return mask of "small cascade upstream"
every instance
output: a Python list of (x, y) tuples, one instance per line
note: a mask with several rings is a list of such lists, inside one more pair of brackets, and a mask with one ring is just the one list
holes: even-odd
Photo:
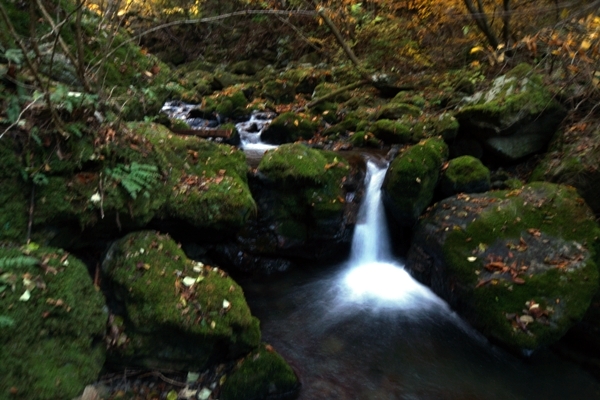
[[(276, 113), (265, 111), (253, 111), (246, 121), (236, 123), (236, 128), (239, 133), (241, 142), (240, 146), (243, 150), (257, 155), (261, 155), (267, 150), (278, 147), (261, 142), (261, 135), (263, 131), (275, 117)], [(201, 112), (198, 105), (185, 103), (181, 101), (167, 101), (160, 110), (170, 118), (178, 119), (186, 122), (191, 129), (200, 129), (204, 130), (217, 129), (222, 122), (218, 117), (214, 118), (204, 118), (193, 116)]]

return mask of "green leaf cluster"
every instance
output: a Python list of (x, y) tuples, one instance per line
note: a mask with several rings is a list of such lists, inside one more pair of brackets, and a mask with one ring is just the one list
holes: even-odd
[(129, 165), (119, 164), (113, 169), (107, 168), (106, 171), (107, 176), (118, 182), (129, 194), (135, 200), (141, 192), (145, 198), (149, 198), (149, 190), (157, 183), (161, 176), (158, 172), (158, 168), (154, 165), (133, 162)]

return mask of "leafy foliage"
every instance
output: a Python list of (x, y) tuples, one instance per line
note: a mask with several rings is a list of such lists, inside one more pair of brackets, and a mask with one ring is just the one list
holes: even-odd
[(149, 191), (159, 180), (161, 175), (158, 172), (158, 168), (154, 165), (133, 162), (129, 165), (119, 164), (113, 169), (107, 168), (106, 171), (107, 176), (120, 183), (120, 184), (134, 200), (142, 192), (144, 197), (149, 197)]
[(18, 256), (12, 256), (4, 257), (0, 258), (0, 270), (18, 269), (35, 266), (35, 265), (39, 264), (39, 260), (34, 257), (23, 255)]

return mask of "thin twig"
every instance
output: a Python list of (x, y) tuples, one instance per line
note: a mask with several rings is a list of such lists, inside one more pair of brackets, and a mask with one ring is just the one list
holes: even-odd
[(20, 113), (17, 118), (15, 122), (8, 126), (0, 135), (0, 139), (15, 126), (19, 123), (23, 114), (35, 104), (36, 104), (36, 101), (33, 101), (24, 108)]
[(35, 184), (33, 184), (32, 187), (30, 201), (29, 214), (28, 227), (27, 232), (26, 243), (29, 244), (30, 242), (31, 235), (33, 222), (34, 206), (35, 194)]

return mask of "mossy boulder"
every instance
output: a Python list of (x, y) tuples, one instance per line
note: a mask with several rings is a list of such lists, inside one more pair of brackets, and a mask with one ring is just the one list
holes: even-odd
[(320, 69), (316, 68), (311, 65), (302, 64), (288, 69), (282, 73), (283, 79), (294, 85), (296, 93), (307, 94), (312, 94), (317, 86), (323, 83), (331, 80), (331, 72), (327, 69)]
[(292, 143), (301, 139), (305, 139), (306, 140), (312, 138), (317, 129), (317, 124), (305, 117), (292, 112), (286, 112), (276, 117), (266, 129), (262, 132), (261, 137), (262, 141), (271, 144), (277, 144)]
[(244, 93), (244, 86), (241, 85), (230, 88), (226, 91), (221, 92), (212, 97), (215, 101), (215, 112), (224, 118), (238, 118), (248, 114), (246, 107), (248, 104), (248, 100)]
[(455, 117), (446, 112), (438, 115), (427, 115), (416, 119), (412, 117), (404, 117), (399, 121), (411, 126), (412, 137), (413, 141), (417, 141), (431, 137), (441, 136), (447, 143), (452, 143), (457, 136), (459, 129), (459, 124)]
[(369, 127), (368, 131), (372, 133), (376, 138), (387, 144), (405, 144), (411, 142), (412, 138), (410, 127), (403, 123), (386, 119), (382, 119), (377, 121)]
[(227, 378), (221, 389), (220, 398), (224, 400), (251, 400), (276, 398), (281, 399), (292, 399), (296, 397), (300, 388), (300, 384), (294, 372), (281, 356), (269, 345), (261, 345), (259, 349), (251, 353), (239, 362)]
[(227, 68), (227, 70), (232, 73), (239, 75), (246, 75), (251, 76), (256, 75), (258, 71), (259, 71), (264, 67), (264, 63), (259, 61), (251, 60), (243, 60), (230, 64)]
[(446, 169), (440, 178), (440, 191), (445, 198), (458, 193), (479, 193), (488, 191), (490, 188), (490, 172), (488, 168), (483, 165), (479, 159), (469, 156), (461, 156), (450, 160)]
[(600, 171), (598, 167), (600, 163), (600, 152), (596, 144), (600, 139), (600, 126), (591, 124), (580, 131), (574, 132), (559, 132), (551, 144), (549, 151), (545, 153), (542, 159), (532, 174), (530, 181), (547, 181), (574, 186), (596, 214), (600, 214)]
[(455, 115), (461, 127), (461, 132), (465, 137), (478, 140), (491, 155), (500, 161), (513, 162), (540, 151), (546, 147), (566, 113), (564, 109), (554, 98), (551, 92), (543, 85), (542, 79), (528, 64), (521, 64), (506, 74), (495, 79), (489, 88), (464, 99), (464, 104)]
[(293, 84), (282, 79), (270, 77), (264, 80), (262, 85), (261, 96), (277, 104), (284, 104), (291, 103), (294, 99), (296, 94), (294, 85)]
[(0, 359), (0, 398), (9, 399), (69, 400), (80, 394), (86, 385), (96, 381), (105, 361), (105, 345), (102, 340), (105, 331), (108, 314), (104, 311), (104, 299), (101, 293), (94, 288), (91, 278), (85, 265), (67, 252), (58, 249), (39, 247), (33, 243), (21, 248), (6, 245), (0, 248)]
[[(266, 152), (257, 169), (256, 175), (250, 180), (251, 189), (258, 205), (257, 218), (250, 221), (238, 234), (238, 244), (243, 251), (231, 253), (250, 257), (254, 256), (271, 257), (287, 257), (314, 260), (321, 260), (334, 257), (338, 257), (346, 251), (350, 242), (354, 215), (354, 201), (346, 201), (346, 195), (350, 189), (348, 184), (352, 179), (352, 170), (347, 160), (335, 153), (312, 149), (302, 144), (287, 144)], [(231, 262), (242, 269), (252, 268), (242, 259), (234, 258)]]
[(201, 264), (188, 259), (176, 242), (166, 235), (162, 235), (154, 231), (140, 231), (126, 236), (113, 244), (109, 250), (101, 267), (117, 303), (120, 316), (124, 322), (122, 327), (125, 339), (116, 341), (111, 348), (109, 354), (110, 363), (123, 367), (136, 367), (200, 371), (211, 364), (242, 356), (257, 348), (260, 342), (259, 322), (251, 314), (244, 297), (242, 289), (224, 272), (218, 268)]
[(404, 116), (410, 116), (417, 117), (423, 113), (420, 107), (411, 104), (395, 102), (391, 102), (381, 107), (374, 115), (374, 119), (379, 120), (383, 119), (396, 120), (401, 118)]
[(534, 350), (557, 341), (575, 323), (582, 318), (598, 288), (598, 255), (600, 230), (590, 210), (573, 188), (549, 183), (534, 183), (517, 190), (453, 196), (440, 202), (418, 226), (408, 255), (407, 266), (418, 280), (429, 286), (464, 318), (489, 338), (514, 351)]
[(385, 206), (391, 213), (397, 223), (403, 226), (413, 226), (421, 214), (432, 201), (442, 166), (448, 156), (448, 147), (441, 138), (431, 138), (410, 147), (397, 156), (391, 164), (386, 174), (382, 188), (382, 195)]
[(73, 226), (79, 229), (115, 232), (119, 229), (139, 229), (153, 220), (174, 220), (192, 227), (210, 238), (217, 234), (230, 234), (240, 228), (255, 211), (256, 207), (247, 183), (245, 155), (235, 148), (193, 137), (175, 135), (162, 125), (146, 123), (130, 123), (117, 133), (109, 127), (102, 128), (96, 140), (105, 141), (90, 152), (70, 152), (71, 156), (59, 158), (54, 151), (45, 160), (51, 169), (46, 173), (47, 183), (37, 188), (35, 193), (34, 228), (52, 225), (60, 227)]

